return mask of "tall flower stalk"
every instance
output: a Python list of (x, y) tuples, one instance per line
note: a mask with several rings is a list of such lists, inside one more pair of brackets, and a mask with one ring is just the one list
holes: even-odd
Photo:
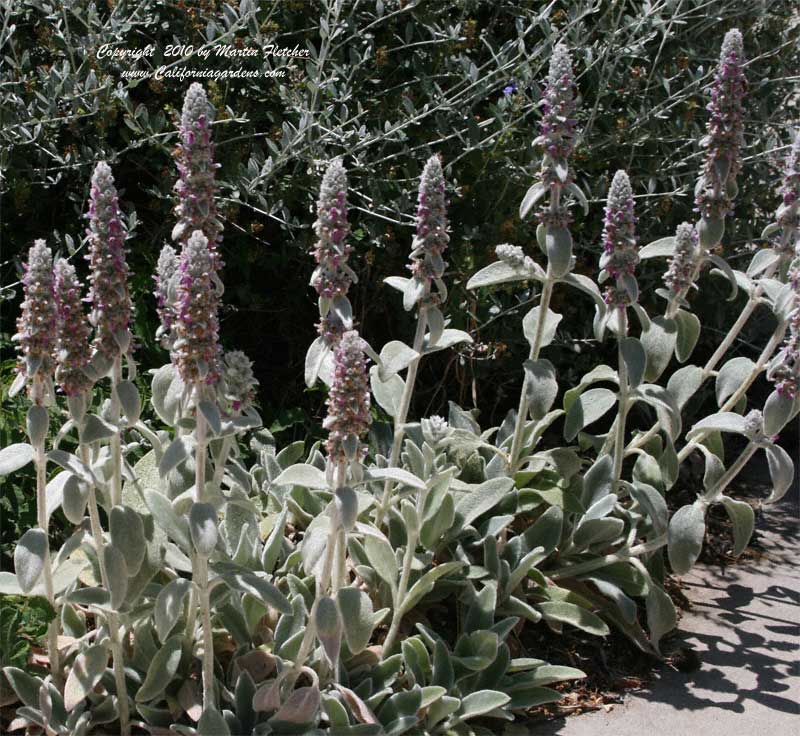
[[(132, 338), (130, 324), (132, 307), (128, 284), (129, 273), (125, 245), (126, 231), (121, 218), (117, 192), (111, 170), (107, 163), (101, 161), (96, 165), (92, 178), (89, 209), (89, 226), (87, 233), (89, 241), (90, 287), (88, 300), (91, 305), (90, 322), (95, 327), (93, 365), (100, 376), (111, 372), (111, 422), (119, 425), (120, 405), (117, 388), (122, 379), (122, 356), (130, 354)], [(121, 449), (121, 432), (117, 430), (111, 440), (112, 467), (111, 492), (112, 505), (119, 505), (121, 501), (122, 456)]]
[[(57, 324), (56, 381), (67, 398), (72, 416), (79, 428), (88, 404), (87, 396), (93, 384), (88, 375), (90, 363), (90, 330), (82, 307), (81, 286), (73, 266), (66, 259), (59, 259), (55, 265), (55, 301), (57, 308)], [(111, 643), (113, 665), (119, 708), (120, 733), (124, 736), (130, 734), (130, 717), (124, 666), (124, 656), (119, 619), (113, 611), (104, 613)], [(94, 485), (90, 483), (87, 501), (92, 536), (96, 550), (102, 584), (106, 590), (111, 590), (106, 562), (106, 549)], [(84, 466), (91, 467), (90, 446), (82, 440), (79, 429), (79, 454)]]
[[(180, 377), (189, 390), (195, 409), (195, 479), (193, 512), (207, 514), (210, 519), (216, 519), (216, 512), (208, 502), (206, 491), (206, 466), (208, 442), (208, 422), (204, 413), (205, 405), (212, 401), (214, 388), (220, 377), (218, 333), (219, 327), (218, 318), (219, 296), (213, 280), (215, 261), (206, 236), (199, 230), (195, 230), (184, 244), (181, 255), (175, 305), (174, 341), (172, 357)], [(192, 559), (193, 577), (197, 590), (197, 604), (202, 614), (202, 655), (203, 708), (215, 709), (213, 634), (212, 636), (208, 560), (212, 550), (195, 545)], [(193, 631), (195, 610), (192, 595), (188, 625)]]
[(36, 474), (37, 531), (43, 551), (42, 574), (45, 594), (56, 615), (49, 625), (47, 635), (50, 670), (55, 683), (61, 683), (61, 671), (58, 644), (59, 616), (53, 581), (48, 529), (49, 525), (46, 500), (46, 464), (45, 443), (49, 425), (49, 414), (47, 407), (53, 400), (53, 381), (55, 338), (53, 329), (57, 316), (54, 294), (53, 261), (51, 251), (42, 239), (35, 241), (29, 252), (22, 279), (23, 299), (14, 337), (19, 355), (18, 375), (24, 377), (19, 385), (26, 381), (31, 404), (27, 417), (28, 436), (33, 449)]
[(619, 386), (618, 413), (614, 428), (614, 489), (618, 486), (621, 476), (625, 450), (625, 427), (629, 404), (630, 385), (624, 347), (627, 337), (627, 308), (638, 300), (638, 286), (635, 276), (635, 270), (639, 260), (635, 230), (634, 200), (628, 175), (620, 169), (615, 175), (610, 186), (605, 213), (603, 235), (603, 253), (600, 260), (601, 270), (601, 281), (613, 278), (613, 283), (607, 287), (604, 298), (609, 308), (615, 311), (618, 349), (618, 368)]
[[(569, 211), (561, 197), (565, 190), (579, 191), (572, 182), (569, 160), (574, 148), (576, 91), (571, 59), (566, 45), (560, 43), (554, 48), (550, 62), (546, 87), (542, 99), (542, 118), (539, 135), (533, 143), (542, 151), (543, 156), (537, 179), (523, 201), (519, 215), (524, 218), (533, 205), (543, 196), (549, 195), (549, 204), (540, 208), (537, 214), (540, 225), (536, 236), (549, 258), (540, 298), (538, 316), (529, 355), (529, 361), (538, 361), (555, 281), (567, 273), (570, 267), (572, 240), (568, 227), (571, 221)], [(529, 377), (526, 371), (521, 393), (509, 456), (509, 464), (512, 475), (518, 468), (529, 413)]]
[[(426, 163), (420, 179), (416, 220), (416, 234), (412, 244), (409, 267), (412, 275), (405, 285), (403, 300), (405, 309), (409, 311), (417, 305), (417, 322), (412, 348), (416, 356), (408, 365), (404, 387), (394, 421), (393, 439), (388, 467), (396, 467), (400, 457), (407, 419), (427, 330), (431, 326), (429, 344), (435, 343), (434, 330), (440, 335), (443, 324), (443, 317), (439, 307), (446, 297), (447, 291), (442, 279), (446, 265), (443, 256), (449, 242), (444, 173), (439, 156), (431, 156)], [(393, 482), (387, 478), (376, 514), (376, 526), (381, 527), (391, 502)], [(440, 328), (434, 328), (434, 324), (441, 324)]]
[[(354, 526), (357, 514), (357, 501), (354, 491), (347, 484), (348, 467), (362, 462), (368, 449), (362, 442), (371, 421), (369, 383), (364, 341), (354, 329), (342, 334), (334, 351), (334, 366), (331, 386), (327, 402), (328, 411), (322, 427), (329, 431), (325, 446), (328, 458), (328, 472), (334, 497), (330, 509), (330, 528), (308, 623), (294, 666), (288, 677), (289, 687), (292, 686), (311, 651), (315, 638), (324, 639), (325, 634), (320, 625), (320, 605), (325, 606), (344, 584), (346, 575), (347, 534)], [(343, 624), (336, 613), (340, 632)]]

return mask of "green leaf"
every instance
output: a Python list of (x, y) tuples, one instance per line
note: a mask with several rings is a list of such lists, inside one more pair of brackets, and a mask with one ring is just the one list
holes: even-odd
[(767, 456), (769, 471), (773, 489), (770, 495), (766, 500), (767, 503), (774, 503), (781, 499), (791, 486), (794, 476), (794, 467), (792, 459), (784, 449), (777, 445), (770, 445), (765, 448)]
[[(554, 312), (548, 309), (542, 328), (542, 336), (539, 344), (540, 348), (551, 344), (556, 334), (558, 326), (562, 319), (562, 315)], [(541, 306), (536, 306), (529, 311), (523, 319), (523, 332), (530, 345), (534, 345), (539, 324), (541, 310)]]
[(609, 635), (610, 631), (606, 623), (592, 612), (578, 605), (564, 601), (551, 601), (537, 604), (545, 620), (570, 624), (588, 633), (600, 636)]
[(412, 473), (401, 468), (379, 468), (375, 467), (368, 470), (368, 480), (390, 480), (417, 489), (422, 490), (426, 488), (425, 482)]
[(656, 381), (666, 368), (673, 354), (677, 340), (677, 326), (674, 320), (661, 316), (657, 316), (651, 320), (650, 328), (641, 334), (641, 341), (647, 357), (647, 367), (645, 373), (645, 380), (649, 382)]
[(376, 401), (387, 414), (391, 417), (395, 417), (399, 408), (405, 387), (405, 383), (401, 377), (397, 375), (392, 376), (388, 381), (381, 381), (379, 375), (379, 370), (378, 366), (372, 366), (370, 370), (370, 375), (372, 392)]
[(116, 386), (116, 391), (122, 411), (129, 425), (134, 425), (138, 422), (141, 412), (141, 400), (138, 389), (134, 383), (130, 381), (121, 381)]
[(440, 578), (460, 568), (465, 564), (460, 561), (451, 561), (439, 565), (426, 572), (411, 588), (408, 592), (405, 599), (399, 603), (400, 615), (404, 615), (414, 607), (418, 601), (433, 590), (436, 582)]
[(219, 575), (229, 587), (254, 596), (265, 604), (271, 606), (282, 613), (288, 614), (292, 613), (291, 603), (277, 587), (254, 572), (245, 571), (241, 572), (223, 571)]
[(49, 412), (44, 406), (38, 405), (33, 405), (28, 409), (26, 421), (28, 437), (32, 446), (43, 446), (49, 429)]
[(38, 710), (39, 708), (39, 695), (42, 684), (42, 680), (29, 674), (21, 669), (14, 667), (4, 667), (3, 672), (14, 691), (25, 706)]
[(560, 278), (566, 275), (570, 269), (572, 257), (572, 237), (569, 230), (563, 227), (546, 227), (545, 236), (545, 248), (548, 259), (548, 264), (552, 275), (556, 278)]
[(565, 423), (564, 436), (568, 441), (572, 441), (583, 428), (599, 419), (608, 412), (617, 401), (616, 393), (608, 389), (602, 388), (595, 388), (587, 391), (579, 396), (572, 404), (567, 412)]
[(549, 360), (540, 359), (535, 361), (526, 360), (523, 364), (527, 379), (526, 386), (529, 409), (533, 419), (539, 419), (546, 415), (552, 406), (558, 393), (558, 386), (555, 368)]
[(191, 505), (189, 516), (189, 523), (190, 535), (195, 549), (200, 556), (206, 558), (210, 557), (216, 547), (218, 538), (218, 519), (216, 510), (211, 504), (196, 502)]
[(324, 472), (315, 466), (306, 464), (297, 464), (289, 467), (282, 472), (274, 481), (274, 485), (299, 485), (307, 488), (320, 489), (327, 489), (329, 484), (326, 479)]
[(723, 497), (722, 500), (733, 526), (734, 546), (733, 554), (737, 557), (745, 550), (753, 533), (755, 521), (755, 516), (753, 508), (748, 503), (736, 500), (729, 497)]
[(481, 269), (470, 278), (466, 286), (468, 290), (531, 279), (543, 279), (544, 274), (540, 267), (533, 262), (529, 264), (523, 263), (517, 264), (506, 261), (498, 260)]
[(519, 212), (519, 216), (521, 220), (525, 220), (528, 214), (533, 207), (547, 192), (550, 189), (540, 182), (536, 182), (527, 191), (520, 205)]
[(20, 469), (33, 460), (34, 454), (34, 449), (30, 444), (24, 443), (14, 443), (0, 450), (0, 477), (5, 476)]
[(631, 387), (637, 387), (642, 381), (646, 370), (647, 360), (644, 348), (639, 340), (633, 337), (627, 337), (620, 341), (620, 348), (626, 367), (628, 374), (628, 380)]
[(108, 650), (102, 645), (93, 645), (78, 654), (70, 667), (64, 690), (64, 706), (68, 712), (74, 710), (87, 695), (93, 691), (106, 669), (108, 658)]
[(457, 503), (455, 511), (455, 521), (453, 527), (456, 533), (470, 524), (476, 519), (499, 503), (513, 488), (514, 484), (513, 480), (509, 478), (494, 478), (486, 481), (463, 495)]
[(690, 504), (684, 506), (674, 513), (669, 525), (668, 538), (668, 554), (671, 566), (676, 574), (683, 575), (691, 569), (700, 554), (705, 534), (705, 520), (703, 508), (698, 504)]
[(225, 719), (220, 712), (212, 708), (206, 708), (197, 724), (197, 733), (201, 736), (230, 736), (231, 732)]
[(19, 586), (26, 594), (32, 591), (43, 572), (48, 544), (47, 536), (44, 530), (35, 527), (25, 532), (18, 542), (14, 552), (14, 561), (17, 579)]
[(764, 422), (764, 433), (767, 437), (771, 437), (779, 433), (797, 411), (800, 404), (800, 399), (794, 399), (785, 392), (780, 394), (776, 389), (770, 395), (765, 403), (763, 412)]
[(384, 345), (380, 353), (381, 363), (379, 367), (379, 377), (381, 381), (387, 381), (391, 376), (395, 375), (409, 366), (412, 362), (420, 357), (420, 354), (401, 341), (393, 340)]
[(178, 437), (167, 447), (159, 463), (158, 469), (161, 477), (163, 478), (173, 469), (190, 455), (194, 447), (194, 439), (190, 435)]
[(159, 638), (163, 643), (178, 620), (185, 596), (191, 590), (192, 582), (184, 578), (176, 578), (168, 583), (160, 590), (155, 602), (154, 613), (155, 628)]
[(657, 257), (670, 257), (673, 255), (676, 241), (674, 236), (668, 236), (652, 242), (641, 248), (638, 252), (639, 258), (642, 260)]
[(677, 335), (675, 347), (675, 356), (680, 363), (684, 363), (691, 355), (697, 343), (701, 329), (700, 319), (692, 313), (679, 309), (675, 317), (677, 330)]
[(679, 369), (672, 374), (667, 384), (667, 390), (673, 397), (679, 409), (683, 409), (686, 404), (697, 392), (703, 382), (703, 369), (694, 365), (689, 365)]
[(486, 714), (509, 703), (511, 697), (507, 694), (502, 692), (491, 690), (480, 690), (469, 694), (462, 698), (461, 702), (461, 706), (456, 715), (457, 721), (463, 721)]
[(112, 544), (103, 547), (103, 557), (106, 570), (108, 577), (108, 589), (110, 596), (110, 604), (113, 609), (119, 611), (124, 602), (127, 594), (129, 573), (123, 555), (120, 550)]
[(337, 601), (344, 626), (344, 634), (348, 648), (352, 654), (360, 654), (368, 645), (375, 625), (373, 607), (370, 597), (363, 591), (354, 587), (345, 587), (340, 589), (337, 594)]
[(180, 634), (169, 638), (153, 657), (142, 685), (137, 692), (135, 698), (137, 703), (155, 700), (162, 696), (165, 690), (177, 672), (181, 659), (183, 638)]
[(733, 358), (725, 363), (720, 369), (717, 375), (715, 387), (717, 404), (721, 407), (742, 385), (749, 377), (755, 367), (755, 363), (751, 359), (741, 356)]
[(167, 533), (167, 535), (187, 553), (191, 552), (192, 548), (187, 520), (176, 513), (168, 499), (158, 491), (151, 489), (145, 489), (144, 494), (147, 506), (156, 524)]
[(658, 652), (660, 639), (667, 633), (674, 629), (677, 622), (677, 616), (674, 604), (669, 596), (659, 585), (651, 583), (646, 599), (646, 606), (648, 627), (650, 634), (650, 642)]
[(397, 561), (393, 550), (386, 538), (369, 535), (364, 538), (364, 548), (370, 564), (380, 578), (387, 582), (394, 589), (396, 585), (398, 570)]
[(728, 432), (740, 434), (744, 434), (745, 428), (744, 419), (741, 415), (731, 412), (718, 412), (699, 421), (690, 429), (686, 436), (687, 440), (691, 441), (698, 437), (712, 431)]
[(109, 526), (112, 543), (123, 555), (129, 576), (135, 576), (139, 571), (144, 560), (146, 552), (146, 541), (143, 521), (140, 515), (130, 507), (118, 505), (112, 508), (110, 515)]

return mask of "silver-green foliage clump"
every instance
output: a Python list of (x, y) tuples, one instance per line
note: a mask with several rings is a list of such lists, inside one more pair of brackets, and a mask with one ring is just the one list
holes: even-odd
[[(418, 366), (429, 354), (471, 342), (470, 334), (448, 327), (445, 250), (449, 244), (446, 163), (432, 156), (421, 173), (415, 236), (409, 246), (411, 275), (385, 278), (417, 320), (413, 337), (373, 348), (358, 329), (346, 291), (357, 277), (348, 264), (347, 179), (343, 161), (334, 158), (321, 182), (313, 285), (320, 300), (320, 335), (308, 352), (304, 381), (328, 386), (327, 442), (277, 447), (254, 406), (256, 380), (248, 357), (219, 346), (222, 269), (211, 134), (214, 114), (200, 88), (192, 86), (180, 130), (177, 239), (181, 252), (166, 246), (159, 261), (155, 294), (168, 364), (150, 372), (150, 411), (143, 410), (130, 336), (124, 240), (110, 167), (99, 164), (92, 192), (92, 317), (86, 323), (75, 269), (59, 260), (54, 286), (46, 244), (37, 241), (29, 257), (19, 329), (20, 373), (14, 389), (29, 385), (28, 439), (0, 450), (0, 468), (5, 475), (34, 462), (39, 523), (18, 542), (15, 573), (0, 573), (0, 593), (47, 596), (57, 614), (48, 636), (50, 673), (42, 678), (11, 667), (3, 671), (22, 703), (18, 717), (57, 734), (130, 733), (131, 727), (188, 734), (313, 734), (492, 733), (488, 725), (561, 698), (553, 683), (585, 676), (580, 670), (518, 655), (517, 635), (524, 626), (549, 627), (554, 637), (573, 628), (604, 638), (613, 626), (654, 656), (677, 619), (665, 587), (666, 561), (677, 575), (689, 570), (702, 550), (708, 506), (722, 504), (733, 521), (735, 553), (742, 553), (754, 528), (753, 508), (730, 494), (730, 484), (756, 451), (766, 452), (776, 502), (793, 478), (792, 461), (774, 438), (798, 412), (797, 143), (788, 158), (777, 216), (746, 272), (736, 271), (710, 249), (721, 241), (740, 165), (743, 77), (741, 36), (728, 34), (717, 74), (698, 194), (700, 220), (638, 249), (634, 210), (637, 183), (618, 171), (611, 186), (598, 262), (607, 291), (573, 269), (570, 204), (590, 210), (570, 159), (576, 137), (578, 92), (567, 47), (556, 46), (544, 96), (538, 173), (519, 210), (524, 219), (539, 201), (538, 253), (510, 243), (496, 246), (497, 260), (469, 279), (470, 290), (532, 281), (541, 285), (541, 300), (521, 321), (531, 350), (520, 371), (521, 399), (499, 427), (481, 427), (475, 414), (450, 402), (448, 416), (411, 417)], [(546, 354), (563, 318), (549, 307), (554, 290), (572, 287), (595, 304), (594, 336), (613, 335), (618, 350), (615, 365), (599, 364), (572, 387), (561, 384)], [(741, 316), (703, 367), (690, 362), (701, 328), (689, 301), (708, 264), (747, 296)], [(758, 360), (725, 355), (758, 305), (773, 311), (777, 325)], [(634, 271), (640, 259), (667, 257), (663, 315), (649, 315), (641, 303)], [(670, 516), (667, 495), (682, 489), (680, 465), (695, 452), (706, 466), (695, 500)], [(712, 377), (719, 411), (684, 428), (682, 409)], [(49, 550), (48, 517), (59, 505), (76, 528), (60, 550)], [(747, 389), (764, 372), (776, 385), (764, 408), (748, 407)], [(723, 433), (739, 434), (744, 448), (737, 457), (725, 458)], [(66, 398), (52, 406), (54, 374)], [(565, 437), (560, 447), (548, 441), (558, 429)]]

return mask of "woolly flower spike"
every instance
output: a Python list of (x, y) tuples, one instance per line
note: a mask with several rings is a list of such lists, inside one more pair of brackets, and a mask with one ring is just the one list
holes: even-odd
[(55, 302), (57, 309), (57, 349), (55, 354), (57, 363), (55, 374), (56, 380), (65, 395), (69, 397), (83, 395), (93, 384), (86, 372), (91, 361), (90, 344), (90, 329), (83, 310), (81, 295), (81, 285), (76, 275), (75, 268), (66, 259), (59, 259), (55, 265)]
[(111, 170), (107, 163), (99, 161), (93, 173), (90, 196), (89, 215), (90, 224), (87, 233), (89, 240), (89, 252), (87, 256), (91, 268), (88, 300), (91, 304), (90, 322), (95, 327), (94, 350), (109, 365), (117, 356), (128, 351), (132, 339), (129, 327), (132, 306), (128, 286), (129, 269), (126, 260), (125, 242), (126, 232), (121, 219), (116, 188)]
[(707, 107), (710, 113), (706, 136), (701, 141), (701, 146), (707, 150), (704, 166), (696, 192), (696, 206), (704, 217), (722, 218), (732, 210), (732, 199), (736, 194), (736, 177), (741, 167), (740, 151), (743, 145), (742, 104), (746, 88), (746, 82), (743, 71), (744, 57), (742, 36), (739, 30), (733, 29), (727, 33), (723, 42), (718, 66), (711, 93), (711, 101)]
[(356, 330), (344, 332), (334, 352), (334, 375), (327, 402), (328, 414), (322, 426), (330, 432), (326, 445), (329, 458), (334, 462), (359, 459), (365, 455), (367, 448), (361, 446), (361, 439), (367, 430), (371, 421), (370, 412), (370, 394), (366, 359), (364, 353), (365, 343)]
[(789, 333), (781, 349), (772, 361), (767, 372), (767, 378), (774, 383), (778, 393), (794, 399), (800, 391), (800, 258), (789, 271), (789, 281), (794, 291), (793, 307), (789, 317)]
[(346, 241), (349, 230), (347, 218), (347, 177), (341, 159), (334, 159), (323, 176), (317, 207), (317, 219), (313, 225), (318, 238), (313, 254), (317, 264), (310, 282), (319, 295), (321, 319), (317, 329), (329, 344), (334, 344), (346, 330), (352, 327), (351, 309), (346, 297), (350, 284), (357, 281), (355, 273), (346, 265), (353, 248)]
[[(575, 83), (570, 55), (567, 46), (561, 43), (554, 48), (550, 63), (547, 84), (542, 96), (541, 106), (543, 115), (540, 127), (540, 135), (534, 140), (534, 145), (542, 149), (544, 157), (540, 171), (541, 182), (546, 186), (559, 185), (564, 187), (570, 180), (568, 161), (574, 147), (574, 132), (576, 121), (572, 116), (576, 108), (575, 95)], [(558, 223), (545, 223), (563, 226), (568, 224), (560, 220)], [(540, 214), (541, 221), (546, 216), (547, 211), (543, 210)]]
[(638, 289), (634, 275), (639, 260), (635, 230), (634, 204), (632, 191), (628, 175), (619, 169), (612, 180), (605, 209), (604, 226), (602, 237), (603, 245), (603, 253), (600, 260), (601, 272), (601, 280), (609, 278), (616, 279), (616, 284), (607, 288), (605, 295), (606, 302), (612, 307), (625, 307), (636, 301), (638, 297)]
[(203, 85), (194, 82), (189, 88), (184, 99), (179, 131), (180, 141), (175, 154), (179, 177), (174, 189), (179, 197), (175, 210), (178, 217), (178, 222), (172, 232), (173, 239), (181, 243), (186, 242), (196, 230), (200, 230), (207, 239), (214, 273), (222, 266), (217, 249), (221, 239), (222, 225), (217, 213), (215, 200), (216, 188), (215, 173), (219, 165), (214, 162), (214, 146), (211, 140), (210, 128), (215, 112), (208, 100)]
[(695, 269), (697, 264), (698, 246), (698, 236), (696, 230), (691, 224), (684, 222), (676, 227), (675, 242), (675, 249), (667, 271), (664, 276), (664, 281), (668, 288), (675, 294), (684, 294), (692, 286)]
[(440, 159), (436, 156), (432, 156), (428, 159), (421, 176), (418, 195), (417, 230), (412, 246), (410, 270), (418, 282), (429, 286), (433, 280), (441, 280), (446, 265), (442, 256), (449, 242), (445, 195), (445, 181)]
[(18, 343), (18, 350), (20, 357), (18, 369), (20, 376), (14, 385), (14, 393), (18, 392), (25, 383), (25, 377), (29, 380), (37, 377), (47, 381), (53, 373), (54, 325), (56, 321), (56, 311), (51, 250), (42, 239), (35, 241), (29, 252), (22, 280), (24, 297), (21, 306), (21, 313), (17, 321), (17, 332), (12, 339)]
[(255, 394), (255, 387), (258, 383), (254, 376), (252, 369), (252, 363), (243, 351), (229, 351), (224, 354), (223, 374), (225, 397), (230, 403), (232, 410), (237, 412), (247, 408), (251, 405)]
[(800, 129), (795, 134), (795, 140), (788, 153), (785, 164), (783, 182), (779, 191), (782, 201), (776, 213), (776, 221), (782, 230), (782, 236), (776, 248), (784, 255), (789, 256), (794, 255), (796, 245), (800, 243)]
[(157, 264), (156, 273), (153, 277), (155, 284), (155, 294), (157, 305), (157, 311), (160, 322), (156, 335), (164, 348), (169, 349), (172, 341), (171, 332), (175, 316), (174, 308), (175, 290), (175, 277), (179, 267), (179, 257), (173, 247), (167, 244), (161, 250)]
[(184, 245), (181, 256), (176, 290), (174, 334), (175, 338), (172, 351), (172, 358), (183, 381), (188, 385), (204, 381), (208, 384), (215, 384), (219, 377), (218, 314), (219, 297), (212, 280), (213, 262), (207, 239), (200, 230), (196, 230)]

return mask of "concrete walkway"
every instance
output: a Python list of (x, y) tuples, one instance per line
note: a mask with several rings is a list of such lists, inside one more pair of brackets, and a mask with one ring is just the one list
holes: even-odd
[(776, 508), (766, 511), (756, 526), (765, 551), (764, 555), (727, 568), (699, 566), (683, 580), (689, 587), (684, 591), (693, 604), (680, 621), (681, 639), (697, 652), (702, 662), (700, 669), (686, 674), (666, 666), (644, 689), (631, 694), (609, 712), (594, 712), (531, 727), (530, 733), (539, 736), (652, 736), (793, 736), (800, 733), (800, 523), (797, 494), (790, 493)]

